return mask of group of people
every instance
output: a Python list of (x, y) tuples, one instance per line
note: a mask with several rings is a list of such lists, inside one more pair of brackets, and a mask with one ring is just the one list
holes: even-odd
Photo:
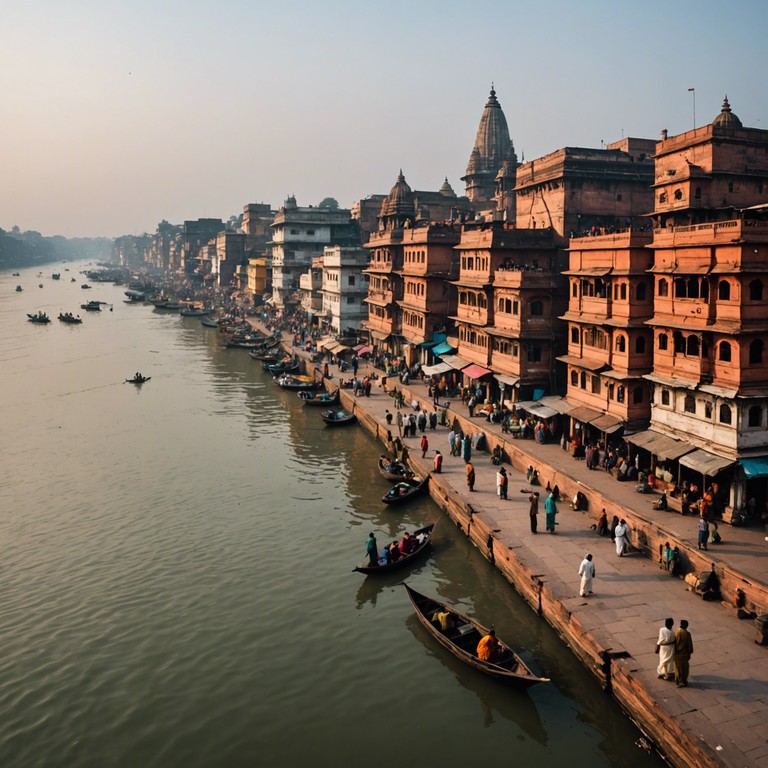
[(693, 652), (693, 643), (691, 634), (688, 630), (688, 621), (681, 619), (678, 630), (673, 632), (674, 622), (673, 618), (666, 618), (664, 625), (660, 628), (655, 652), (660, 656), (657, 671), (658, 679), (674, 680), (678, 687), (684, 687), (688, 685), (690, 659)]
[(377, 542), (374, 531), (370, 533), (366, 548), (370, 567), (377, 567), (387, 565), (413, 553), (425, 540), (424, 534), (419, 534), (419, 536), (412, 536), (406, 531), (400, 541), (394, 541), (379, 551)]
[[(421, 408), (411, 413), (404, 414), (398, 409), (395, 419), (400, 437), (405, 436), (415, 437), (418, 430), (423, 436), (428, 428), (433, 431), (436, 429), (438, 422), (438, 415), (436, 410), (428, 414)], [(387, 418), (387, 423), (391, 423), (391, 419)]]
[(608, 522), (606, 510), (603, 509), (596, 525), (594, 527), (599, 536), (609, 536), (615, 544), (617, 555), (621, 557), (626, 554), (629, 548), (629, 528), (624, 518), (620, 519), (615, 514), (610, 523)]

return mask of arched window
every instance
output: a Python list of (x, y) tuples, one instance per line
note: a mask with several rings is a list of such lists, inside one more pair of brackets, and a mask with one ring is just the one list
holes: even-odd
[(669, 286), (668, 282), (664, 279), (660, 279), (658, 282), (658, 295), (664, 297), (668, 296)]
[(635, 343), (635, 352), (638, 354), (644, 354), (646, 347), (646, 341), (644, 336), (637, 336)]
[(579, 330), (578, 326), (571, 326), (571, 342), (575, 344), (579, 344)]
[(749, 351), (749, 364), (762, 364), (763, 360), (763, 341), (760, 339), (756, 339), (750, 344)]
[(586, 389), (586, 372), (582, 371), (580, 375), (580, 385), (582, 389)]
[(572, 386), (577, 387), (578, 385), (578, 372), (575, 370), (571, 370), (570, 378)]
[(666, 333), (660, 333), (658, 337), (658, 346), (659, 350), (666, 350), (668, 346), (668, 338)]
[(763, 298), (763, 284), (761, 280), (757, 279), (750, 282), (749, 287), (749, 292), (750, 300), (755, 301), (761, 301)]
[(644, 398), (643, 389), (644, 389), (642, 385), (639, 385), (633, 388), (633, 404), (639, 404), (643, 402), (643, 396)]
[(674, 195), (675, 200), (681, 200), (682, 198), (682, 191), (678, 189), (679, 190), (675, 190)]
[(762, 426), (762, 407), (758, 405), (750, 406), (748, 413), (748, 427), (758, 427)]
[(620, 385), (617, 389), (617, 396), (616, 398), (618, 403), (623, 403), (625, 399), (625, 389), (624, 385)]
[(699, 279), (695, 277), (690, 277), (687, 282), (687, 294), (688, 298), (699, 298)]
[(646, 301), (646, 282), (639, 282), (636, 287), (636, 301)]
[(700, 348), (699, 341), (698, 337), (694, 335), (688, 335), (687, 342), (686, 355), (698, 357)]
[(685, 278), (674, 278), (674, 296), (679, 298), (686, 297), (687, 293), (687, 284)]
[(625, 338), (623, 334), (618, 334), (616, 340), (616, 350), (619, 352), (625, 352)]
[(725, 301), (730, 300), (730, 283), (726, 280), (720, 280), (718, 284), (718, 299)]
[(674, 351), (676, 353), (685, 353), (685, 340), (683, 336), (678, 330), (673, 333)]
[(731, 362), (731, 346), (729, 342), (723, 341), (719, 346), (719, 360), (726, 362)]
[(684, 403), (684, 411), (688, 413), (695, 413), (696, 410), (695, 405), (695, 399), (693, 395), (689, 394), (685, 396)]
[(726, 404), (721, 404), (719, 411), (719, 422), (725, 424), (731, 424), (731, 408)]
[(543, 302), (539, 300), (535, 300), (530, 303), (530, 316), (543, 316)]
[(627, 297), (627, 285), (624, 281), (620, 285), (620, 300), (624, 301)]
[(667, 389), (661, 389), (661, 401), (662, 405), (669, 406), (670, 402), (670, 391)]

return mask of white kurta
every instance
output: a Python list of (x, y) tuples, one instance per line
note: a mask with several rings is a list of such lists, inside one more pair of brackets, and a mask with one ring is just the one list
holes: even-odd
[(660, 628), (658, 642), (660, 647), (659, 652), (659, 662), (656, 673), (660, 676), (674, 674), (674, 650), (675, 636), (673, 631), (664, 627)]
[(621, 523), (614, 528), (615, 543), (617, 555), (622, 556), (626, 548), (626, 539), (627, 527)]
[(585, 558), (581, 564), (578, 572), (581, 577), (580, 594), (582, 597), (592, 593), (592, 582), (595, 575), (595, 567), (593, 561), (589, 560)]

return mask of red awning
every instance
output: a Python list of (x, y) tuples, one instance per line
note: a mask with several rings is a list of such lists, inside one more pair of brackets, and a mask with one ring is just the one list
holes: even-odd
[(492, 373), (493, 372), (480, 366), (476, 364), (472, 364), (462, 369), (461, 373), (465, 375), (472, 379), (479, 379)]

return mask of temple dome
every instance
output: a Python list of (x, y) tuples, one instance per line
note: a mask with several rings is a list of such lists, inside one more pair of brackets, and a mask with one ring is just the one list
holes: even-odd
[(413, 213), (413, 193), (410, 187), (407, 183), (401, 169), (396, 182), (382, 204), (380, 215), (385, 216), (410, 215)]
[(440, 189), (439, 190), (439, 194), (449, 197), (456, 197), (455, 193), (448, 180), (446, 176), (445, 179)]
[(726, 95), (724, 99), (721, 112), (714, 120), (712, 124), (713, 125), (726, 128), (742, 128), (742, 123), (740, 120), (732, 111)]
[(491, 172), (495, 175), (502, 162), (509, 157), (511, 142), (507, 121), (500, 105), (496, 97), (496, 92), (492, 87), (480, 121), (474, 146), (467, 169), (467, 174), (482, 172)]

